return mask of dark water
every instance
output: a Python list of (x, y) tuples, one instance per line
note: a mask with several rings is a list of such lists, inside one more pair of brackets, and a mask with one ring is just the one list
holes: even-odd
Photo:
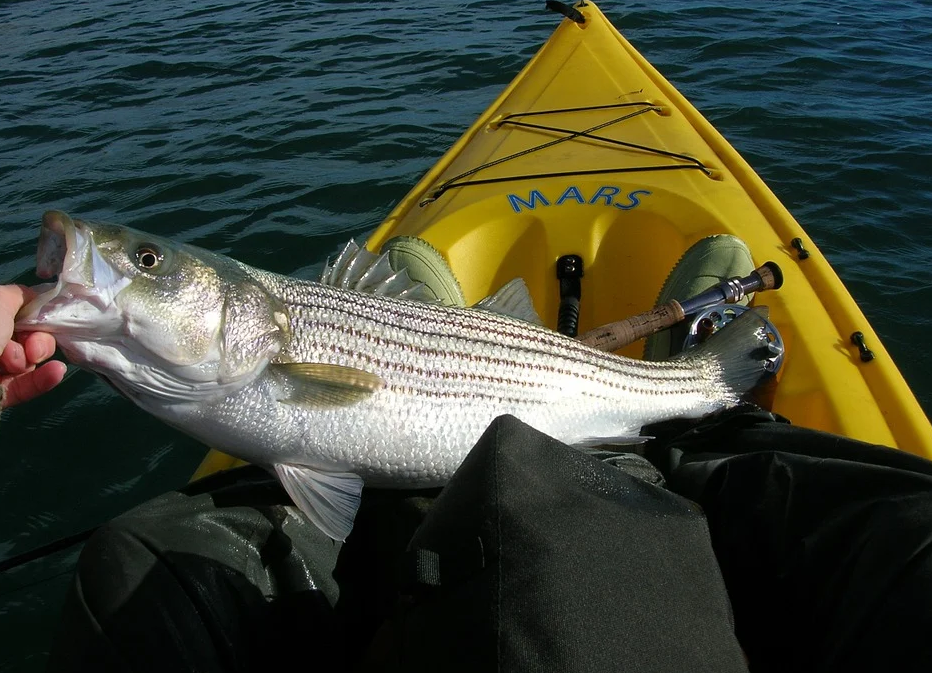
[[(128, 224), (223, 252), (256, 266), (303, 276), (313, 275), (341, 243), (371, 230), (512, 78), (555, 28), (558, 18), (537, 1), (506, 4), (428, 0), (416, 3), (353, 2), (199, 1), (74, 3), (31, 0), (0, 5), (0, 280), (31, 284), (39, 217), (48, 208)], [(829, 258), (891, 351), (926, 410), (932, 409), (932, 356), (927, 347), (932, 320), (932, 121), (932, 6), (928, 2), (676, 1), (600, 4), (616, 25), (726, 136), (770, 185)], [(187, 479), (205, 450), (146, 416), (86, 374), (75, 371), (54, 394), (3, 415), (0, 451), (0, 560), (96, 524)], [(41, 670), (74, 558), (75, 549), (0, 575), (0, 670)]]

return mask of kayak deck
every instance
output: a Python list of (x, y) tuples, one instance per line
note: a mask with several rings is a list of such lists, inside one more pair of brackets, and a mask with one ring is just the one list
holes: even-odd
[[(708, 235), (730, 233), (746, 241), (758, 266), (769, 259), (779, 263), (786, 279), (782, 289), (756, 296), (754, 305), (766, 305), (786, 344), (787, 355), (776, 385), (763, 390), (756, 401), (800, 425), (932, 456), (932, 428), (905, 381), (857, 305), (811, 239), (731, 145), (615, 29), (592, 2), (578, 8), (586, 22), (563, 20), (551, 38), (498, 98), (373, 233), (366, 245), (375, 252), (393, 235), (423, 237), (445, 256), (459, 279), (468, 302), (475, 302), (517, 276), (524, 278), (545, 325), (555, 328), (559, 303), (556, 259), (572, 253), (584, 258), (579, 333), (651, 308), (668, 273), (689, 246)], [(875, 360), (863, 363), (850, 335), (860, 331)], [(621, 355), (641, 357), (643, 341), (620, 350)], [(802, 260), (792, 241), (799, 237), (810, 256)]]

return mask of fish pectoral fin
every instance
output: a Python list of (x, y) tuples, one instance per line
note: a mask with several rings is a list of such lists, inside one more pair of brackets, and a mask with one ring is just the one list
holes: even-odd
[(331, 538), (338, 541), (344, 541), (352, 529), (355, 516), (360, 503), (363, 481), (358, 475), (351, 473), (322, 472), (309, 467), (291, 464), (275, 464), (274, 469), (285, 490), (305, 516)]
[(379, 376), (356, 368), (320, 363), (274, 363), (270, 366), (283, 380), (288, 393), (279, 401), (300, 405), (316, 407), (334, 407), (351, 405), (362, 400), (385, 386), (385, 381)]
[(572, 443), (572, 447), (587, 448), (602, 446), (633, 446), (643, 444), (655, 437), (650, 436), (632, 435), (618, 435), (620, 436), (602, 437), (586, 437)]
[(489, 311), (520, 319), (533, 324), (539, 325), (543, 324), (533, 305), (530, 293), (523, 279), (515, 278), (501, 288), (495, 293), (474, 304), (473, 308)]

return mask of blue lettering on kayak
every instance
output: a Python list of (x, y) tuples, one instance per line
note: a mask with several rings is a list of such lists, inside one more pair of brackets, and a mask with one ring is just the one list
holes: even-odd
[[(613, 206), (621, 210), (630, 210), (640, 205), (643, 197), (651, 195), (650, 191), (641, 189), (630, 192), (620, 199), (615, 200), (622, 190), (616, 186), (606, 185), (598, 188), (589, 200), (577, 186), (568, 186), (552, 204), (556, 206), (564, 205), (568, 201), (583, 205), (596, 205)], [(515, 213), (520, 213), (523, 209), (534, 210), (539, 206), (551, 207), (551, 202), (539, 189), (532, 189), (526, 199), (516, 194), (508, 194), (507, 198), (511, 207)]]
[(578, 188), (574, 186), (569, 186), (554, 204), (556, 205), (561, 205), (568, 199), (573, 199), (581, 204), (585, 204), (586, 202)]
[(517, 213), (521, 212), (521, 206), (531, 210), (535, 209), (538, 201), (545, 206), (550, 206), (549, 202), (539, 190), (532, 190), (527, 201), (514, 194), (509, 194), (508, 198), (512, 208)]
[(626, 197), (630, 200), (627, 204), (617, 203), (613, 203), (614, 207), (624, 210), (629, 210), (638, 206), (640, 202), (638, 195), (650, 195), (652, 192), (645, 190), (636, 190), (629, 193)]
[(590, 206), (596, 204), (599, 199), (605, 199), (605, 205), (612, 205), (612, 199), (621, 191), (620, 188), (613, 186), (603, 186), (598, 190), (589, 202)]

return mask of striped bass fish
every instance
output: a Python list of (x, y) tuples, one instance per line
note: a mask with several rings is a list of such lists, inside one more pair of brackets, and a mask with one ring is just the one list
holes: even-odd
[(517, 280), (472, 308), (449, 307), (422, 300), (405, 273), (393, 271), (387, 259), (350, 245), (317, 283), (256, 269), (224, 256), (117, 225), (83, 222), (56, 210), (44, 214), (37, 255), (37, 274), (52, 279), (16, 318), (16, 330), (53, 332), (68, 361), (98, 374), (143, 409), (211, 447), (273, 471), (300, 510), (329, 536), (341, 541), (350, 533), (364, 484), (383, 487), (431, 487), (445, 484), (495, 417), (508, 414), (569, 445), (588, 446), (632, 440), (643, 425), (671, 418), (692, 418), (729, 407), (768, 375), (773, 354), (760, 315), (748, 311), (701, 345), (667, 362), (642, 362), (595, 350), (538, 324), (524, 283)]

